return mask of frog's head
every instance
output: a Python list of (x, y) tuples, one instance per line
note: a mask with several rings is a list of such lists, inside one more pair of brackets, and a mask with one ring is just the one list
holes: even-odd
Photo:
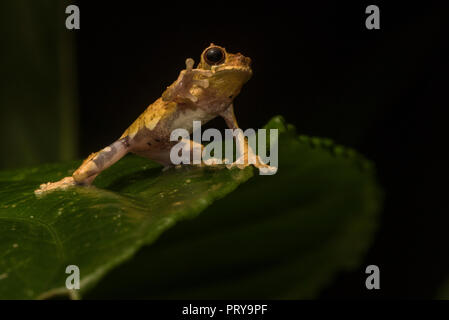
[(252, 75), (251, 63), (251, 59), (239, 53), (234, 54), (226, 52), (225, 48), (212, 44), (203, 51), (200, 62), (197, 67), (199, 69), (210, 70), (213, 72), (213, 76), (209, 80), (212, 87), (219, 91), (224, 95), (235, 97), (239, 92), (242, 86), (249, 80)]

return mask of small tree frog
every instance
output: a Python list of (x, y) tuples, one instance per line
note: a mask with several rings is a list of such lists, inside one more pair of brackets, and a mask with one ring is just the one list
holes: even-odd
[[(238, 125), (234, 113), (233, 101), (240, 92), (242, 87), (252, 76), (251, 59), (239, 53), (235, 54), (227, 52), (225, 48), (212, 44), (202, 52), (199, 64), (194, 68), (194, 60), (189, 58), (185, 61), (186, 69), (181, 71), (177, 80), (166, 89), (162, 96), (149, 106), (122, 135), (119, 139), (107, 147), (90, 155), (72, 175), (57, 182), (42, 184), (36, 192), (37, 194), (47, 191), (76, 184), (81, 185), (90, 185), (98, 174), (112, 165), (128, 153), (132, 153), (149, 158), (166, 166), (171, 166), (170, 150), (174, 143), (170, 139), (170, 134), (174, 129), (183, 128), (191, 133), (194, 119), (205, 123), (218, 116), (222, 117), (230, 129), (237, 129)], [(249, 165), (248, 156), (256, 156), (255, 166), (261, 168), (270, 167), (261, 161), (259, 157), (255, 155), (245, 139), (244, 158), (243, 165), (236, 161), (227, 167), (237, 166), (243, 168)], [(192, 145), (191, 151), (195, 142), (188, 140)]]

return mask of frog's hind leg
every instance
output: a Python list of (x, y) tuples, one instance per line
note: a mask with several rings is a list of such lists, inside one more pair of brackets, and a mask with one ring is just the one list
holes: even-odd
[(118, 140), (109, 146), (97, 152), (90, 155), (77, 170), (73, 173), (72, 177), (77, 184), (90, 185), (99, 173), (113, 165), (115, 163), (128, 153), (130, 148), (128, 142), (128, 138), (126, 137)]
[(129, 146), (127, 137), (118, 140), (109, 146), (95, 153), (91, 154), (73, 174), (71, 177), (67, 177), (53, 183), (42, 184), (39, 189), (35, 190), (35, 194), (41, 194), (45, 192), (57, 189), (63, 189), (69, 186), (77, 184), (82, 185), (90, 185), (99, 173), (111, 166), (129, 152), (130, 147)]

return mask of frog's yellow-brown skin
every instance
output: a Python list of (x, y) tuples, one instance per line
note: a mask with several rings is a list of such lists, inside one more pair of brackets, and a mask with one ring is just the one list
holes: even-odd
[[(218, 116), (224, 118), (228, 127), (234, 129), (238, 128), (233, 109), (233, 100), (239, 93), (243, 85), (250, 79), (252, 72), (250, 65), (251, 60), (239, 53), (235, 54), (228, 53), (223, 47), (212, 44), (204, 50), (197, 68), (193, 68), (194, 61), (190, 58), (186, 60), (186, 69), (181, 71), (177, 80), (166, 89), (162, 96), (149, 106), (122, 135), (118, 140), (109, 146), (89, 156), (75, 172), (71, 177), (64, 178), (59, 182), (44, 184), (37, 191), (41, 192), (73, 184), (91, 184), (97, 175), (130, 152), (152, 159), (167, 166), (171, 164), (169, 154), (174, 142), (170, 142), (170, 134), (174, 129), (182, 128), (192, 132), (193, 123), (194, 119), (204, 123)], [(207, 54), (210, 48), (223, 55), (222, 61), (215, 63), (208, 61)]]

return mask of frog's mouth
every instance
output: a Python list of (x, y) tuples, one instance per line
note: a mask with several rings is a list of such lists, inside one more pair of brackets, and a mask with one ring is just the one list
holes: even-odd
[(221, 66), (217, 65), (219, 66), (213, 66), (211, 67), (211, 71), (215, 74), (224, 74), (234, 72), (239, 72), (246, 73), (250, 75), (252, 74), (252, 70), (250, 66), (238, 65), (240, 66)]

